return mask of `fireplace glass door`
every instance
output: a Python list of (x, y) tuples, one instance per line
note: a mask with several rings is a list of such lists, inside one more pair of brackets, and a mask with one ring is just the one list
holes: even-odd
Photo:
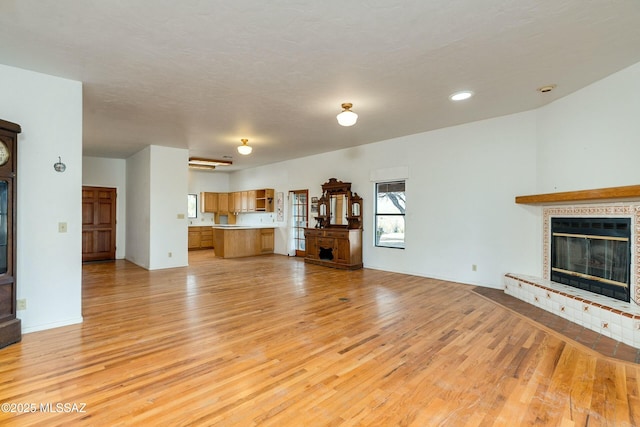
[(597, 236), (574, 236), (557, 233), (553, 236), (556, 250), (553, 270), (568, 273), (574, 273), (584, 275), (595, 280), (601, 280), (611, 284), (622, 286), (628, 286), (629, 239)]
[(552, 221), (552, 236), (551, 247), (552, 251), (551, 278), (554, 281), (625, 301), (629, 302), (630, 266), (630, 237), (628, 220), (612, 219), (595, 219), (571, 219), (570, 222), (559, 220)]

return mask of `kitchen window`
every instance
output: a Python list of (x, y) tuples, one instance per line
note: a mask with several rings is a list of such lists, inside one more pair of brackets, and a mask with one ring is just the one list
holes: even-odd
[(196, 218), (197, 216), (197, 195), (195, 194), (188, 194), (187, 204), (187, 208), (188, 218)]
[(375, 245), (379, 247), (400, 248), (405, 249), (405, 219), (406, 205), (405, 180), (400, 181), (386, 182), (376, 183), (375, 224)]

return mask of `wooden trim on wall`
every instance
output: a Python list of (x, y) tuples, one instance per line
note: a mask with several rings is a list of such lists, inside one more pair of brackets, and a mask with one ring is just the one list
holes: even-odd
[(640, 185), (633, 185), (631, 186), (611, 187), (598, 189), (551, 193), (534, 195), (516, 196), (514, 201), (518, 204), (540, 204), (562, 202), (599, 201), (606, 200), (627, 199), (640, 198)]

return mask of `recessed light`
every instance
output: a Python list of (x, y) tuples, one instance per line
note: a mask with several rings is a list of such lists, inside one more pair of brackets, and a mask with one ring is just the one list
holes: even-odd
[(460, 101), (468, 99), (473, 96), (473, 92), (469, 91), (459, 91), (449, 96), (450, 100), (455, 101)]
[(539, 88), (536, 90), (542, 93), (546, 93), (550, 92), (556, 88), (556, 85), (554, 84), (550, 84), (552, 85), (546, 85)]

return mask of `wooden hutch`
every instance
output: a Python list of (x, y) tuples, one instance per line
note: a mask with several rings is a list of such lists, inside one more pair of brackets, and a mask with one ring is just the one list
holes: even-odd
[(362, 198), (351, 192), (351, 183), (346, 183), (332, 178), (322, 186), (323, 193), (318, 202), (318, 215), (316, 219), (316, 228), (305, 228), (306, 250), (305, 262), (329, 267), (354, 270), (362, 268)]

